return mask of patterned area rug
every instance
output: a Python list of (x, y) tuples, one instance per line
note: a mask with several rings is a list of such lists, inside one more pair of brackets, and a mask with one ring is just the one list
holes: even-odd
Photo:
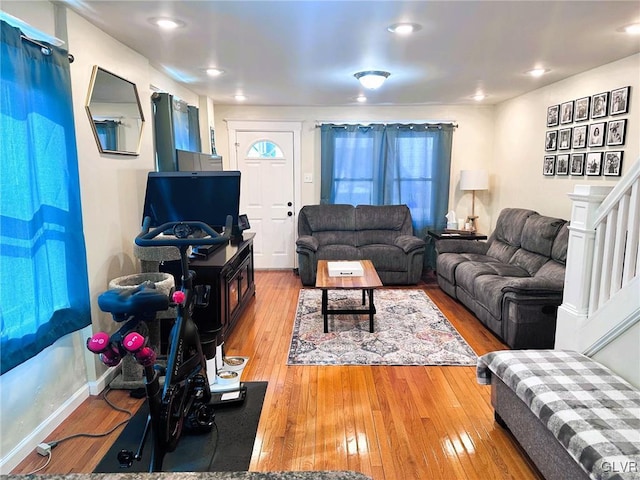
[[(424, 292), (416, 289), (380, 289), (375, 291), (374, 300), (377, 313), (374, 318), (374, 333), (369, 333), (369, 315), (328, 315), (329, 333), (323, 333), (323, 321), (321, 311), (321, 289), (302, 289), (300, 293), (288, 359), (288, 365), (450, 365), (475, 366), (477, 357), (475, 353)], [(328, 296), (330, 309), (341, 309), (362, 308), (362, 294), (360, 290), (330, 290)]]

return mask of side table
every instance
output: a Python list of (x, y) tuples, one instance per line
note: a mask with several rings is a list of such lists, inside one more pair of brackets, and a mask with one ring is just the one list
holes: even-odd
[(471, 232), (458, 230), (428, 230), (427, 234), (435, 240), (451, 239), (468, 240), (485, 240), (488, 238), (487, 235), (475, 232)]

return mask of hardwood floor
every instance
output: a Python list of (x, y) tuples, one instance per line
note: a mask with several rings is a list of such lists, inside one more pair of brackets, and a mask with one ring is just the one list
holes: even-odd
[[(287, 357), (300, 284), (299, 278), (289, 271), (257, 271), (256, 276), (256, 295), (225, 345), (225, 354), (250, 356), (250, 360), (243, 374), (243, 381), (269, 381), (250, 468), (254, 471), (313, 470), (355, 470), (371, 476), (375, 480), (444, 479), (543, 479), (510, 435), (494, 422), (489, 387), (476, 384), (474, 367), (286, 366)], [(506, 348), (463, 307), (442, 292), (431, 278), (420, 285), (479, 355), (494, 350)], [(107, 438), (68, 440), (54, 449), (51, 463), (40, 473), (91, 472), (121, 429)], [(127, 416), (111, 410), (99, 396), (88, 399), (48, 440), (60, 438), (77, 432), (106, 430)], [(12, 473), (27, 473), (42, 464), (44, 458), (33, 452)], [(125, 391), (114, 391), (108, 396), (115, 404), (136, 409), (140, 401), (131, 399)]]

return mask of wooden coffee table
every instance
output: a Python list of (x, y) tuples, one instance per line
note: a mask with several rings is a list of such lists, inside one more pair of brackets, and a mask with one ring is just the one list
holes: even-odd
[[(368, 314), (370, 326), (369, 331), (374, 333), (374, 315), (376, 312), (374, 302), (374, 289), (382, 287), (382, 283), (371, 261), (369, 260), (361, 260), (360, 262), (363, 268), (363, 276), (329, 276), (327, 260), (319, 260), (317, 266), (316, 282), (315, 287), (322, 290), (322, 311), (324, 323), (324, 333), (328, 333), (328, 314)], [(328, 309), (328, 290), (339, 290), (342, 289), (362, 289), (362, 305), (366, 305), (366, 296), (369, 296), (369, 306), (365, 309)]]

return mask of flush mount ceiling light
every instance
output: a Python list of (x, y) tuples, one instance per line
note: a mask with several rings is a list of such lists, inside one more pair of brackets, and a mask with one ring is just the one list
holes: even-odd
[(379, 88), (390, 75), (390, 73), (385, 71), (362, 71), (354, 74), (354, 77), (359, 80), (363, 87), (370, 89), (375, 89)]
[(165, 17), (156, 17), (154, 18), (150, 18), (148, 21), (164, 30), (172, 30), (183, 27), (187, 24), (182, 21)]
[(359, 103), (365, 103), (367, 101), (367, 97), (363, 95), (359, 95), (356, 99)]
[(419, 24), (411, 23), (397, 23), (389, 26), (387, 29), (389, 32), (394, 33), (401, 35), (407, 35), (418, 31), (422, 28)]
[(479, 102), (485, 99), (487, 96), (486, 94), (479, 92), (472, 96), (472, 97), (474, 100)]
[(225, 72), (221, 69), (217, 68), (207, 68), (206, 71), (207, 75), (214, 77), (222, 75)]
[(526, 74), (531, 76), (537, 78), (542, 76), (550, 71), (549, 69), (539, 68), (534, 68), (534, 69), (527, 71)]
[(241, 94), (236, 94), (234, 97), (236, 101), (244, 101), (248, 98), (245, 95)]

